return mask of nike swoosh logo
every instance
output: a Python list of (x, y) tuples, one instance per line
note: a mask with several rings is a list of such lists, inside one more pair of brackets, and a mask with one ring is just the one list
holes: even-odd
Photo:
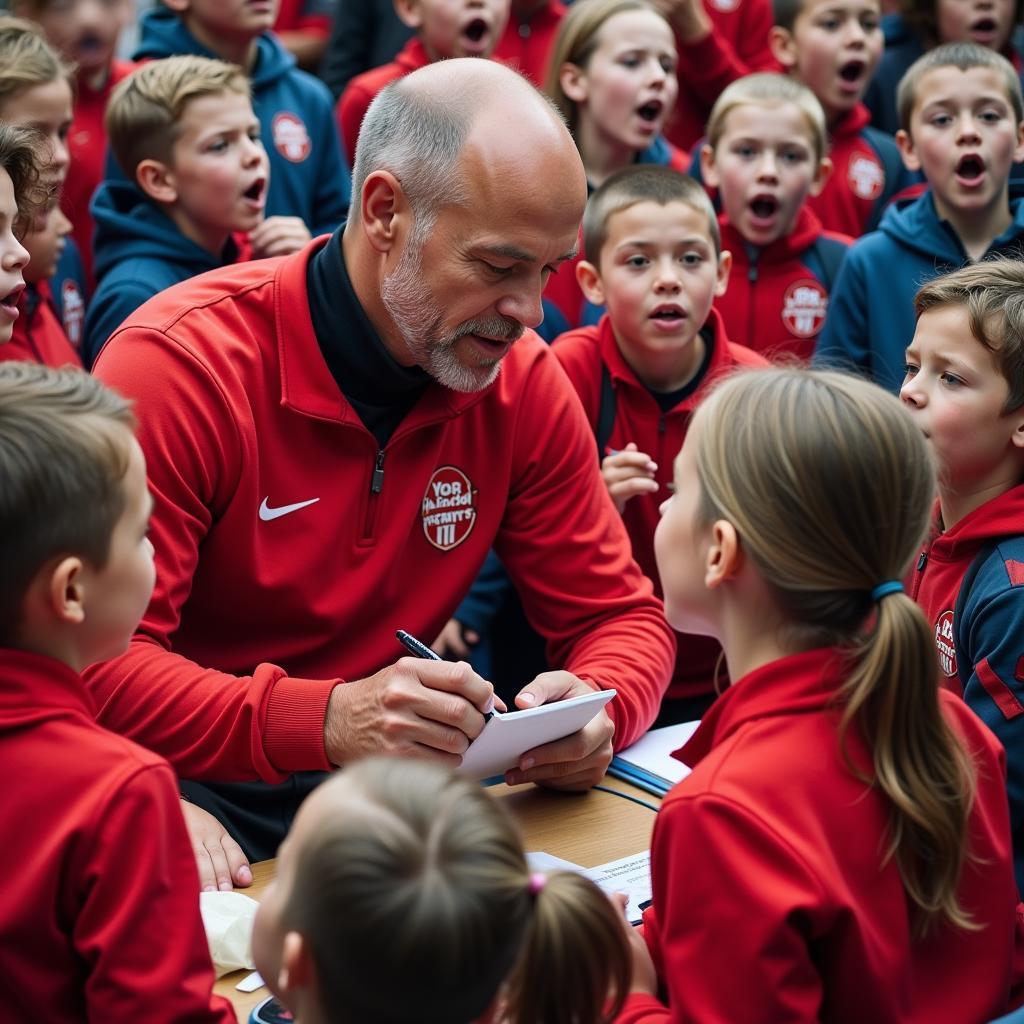
[(268, 498), (265, 497), (259, 509), (259, 519), (265, 522), (268, 522), (289, 514), (318, 502), (321, 499), (315, 498), (283, 506), (272, 508), (268, 505)]

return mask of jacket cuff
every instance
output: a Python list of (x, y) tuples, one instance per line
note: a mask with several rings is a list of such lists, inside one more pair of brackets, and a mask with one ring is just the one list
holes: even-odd
[(332, 769), (324, 748), (324, 726), (330, 694), (341, 680), (312, 680), (283, 676), (274, 684), (269, 697), (263, 732), (263, 744), (266, 757), (280, 772)]

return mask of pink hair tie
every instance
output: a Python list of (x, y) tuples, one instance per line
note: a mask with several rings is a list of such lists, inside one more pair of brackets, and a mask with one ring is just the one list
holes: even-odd
[(547, 877), (544, 873), (536, 872), (530, 875), (528, 886), (528, 891), (535, 896), (543, 889), (547, 882)]

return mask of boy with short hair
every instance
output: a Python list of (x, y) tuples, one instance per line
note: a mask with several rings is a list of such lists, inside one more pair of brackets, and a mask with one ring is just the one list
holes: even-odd
[(114, 155), (133, 182), (110, 181), (102, 185), (95, 198), (97, 288), (87, 316), (84, 355), (89, 366), (104, 343), (125, 318), (154, 294), (195, 275), (235, 261), (239, 253), (231, 233), (254, 231), (262, 221), (268, 189), (268, 162), (250, 99), (249, 82), (236, 66), (198, 56), (179, 56), (152, 62), (138, 69), (114, 91), (107, 113), (107, 130)]
[(417, 69), (440, 60), (458, 57), (474, 57), (489, 58), (498, 44), (509, 17), (510, 0), (394, 0), (395, 9), (402, 22), (416, 30), (416, 35), (405, 45), (392, 62), (370, 70), (353, 78), (342, 93), (336, 108), (338, 126), (351, 163), (354, 159), (359, 131), (364, 116), (374, 98), (385, 86)]
[(819, 194), (808, 199), (808, 206), (817, 214), (826, 229), (857, 237), (876, 228), (890, 199), (915, 180), (903, 163), (894, 138), (870, 126), (870, 113), (862, 101), (883, 49), (879, 0), (774, 0), (774, 25), (769, 36), (773, 54), (789, 75), (809, 88), (823, 106), (828, 130), (828, 154), (834, 169)]
[(5, 1018), (61, 1024), (91, 1020), (234, 1022), (231, 1005), (211, 993), (214, 977), (196, 897), (197, 871), (180, 812), (175, 776), (164, 759), (100, 727), (79, 671), (123, 652), (146, 606), (154, 582), (153, 553), (146, 532), (152, 503), (146, 484), (144, 457), (132, 433), (133, 419), (128, 403), (85, 373), (24, 363), (0, 364), (0, 560), (0, 766), (13, 781), (0, 805), (0, 867), (10, 882), (0, 894), (0, 975), (4, 980)]
[(758, 74), (734, 82), (723, 93), (713, 109), (701, 158), (704, 181), (717, 188), (723, 211), (719, 219), (724, 247), (733, 252), (733, 273), (724, 296), (716, 304), (731, 338), (770, 357), (785, 354), (805, 359), (811, 356), (828, 307), (830, 291), (851, 239), (825, 230), (805, 201), (820, 192), (831, 171), (822, 106), (807, 87), (779, 74)]
[(299, 69), (271, 30), (279, 3), (252, 4), (234, 0), (164, 0), (142, 18), (140, 43), (134, 57), (139, 60), (189, 54), (215, 58), (239, 65), (252, 81), (252, 106), (258, 118), (270, 163), (271, 181), (266, 200), (266, 219), (250, 236), (253, 258), (288, 254), (302, 248), (312, 236), (333, 231), (347, 216), (351, 184), (332, 111), (332, 98), (322, 82)]
[[(588, 301), (608, 308), (598, 325), (567, 332), (554, 342), (553, 349), (579, 395), (595, 433), (605, 482), (630, 534), (635, 559), (661, 594), (652, 542), (661, 504), (667, 498), (673, 458), (681, 447), (692, 413), (713, 382), (739, 365), (764, 365), (763, 358), (729, 340), (721, 318), (711, 305), (726, 288), (732, 256), (721, 249), (718, 225), (709, 199), (696, 181), (666, 167), (638, 165), (613, 176), (591, 196), (583, 221), (584, 258), (576, 271)], [(720, 646), (706, 637), (680, 636), (676, 669), (658, 723), (700, 718), (713, 699)]]
[(931, 621), (945, 684), (959, 694), (998, 736), (1006, 749), (1009, 798), (1018, 886), (1024, 887), (1024, 547), (1024, 262), (1008, 259), (985, 260), (929, 282), (916, 295), (917, 330), (906, 352), (906, 376), (899, 395), (928, 439), (939, 468), (935, 531), (917, 562), (912, 593)]
[(942, 45), (915, 62), (900, 84), (898, 99), (902, 127), (897, 138), (907, 168), (921, 171), (930, 189), (918, 199), (888, 209), (879, 230), (859, 240), (848, 253), (834, 291), (816, 362), (865, 371), (880, 385), (895, 393), (904, 379), (904, 350), (914, 331), (914, 293), (921, 284), (941, 274), (998, 252), (1017, 256), (1024, 241), (1024, 201), (1009, 194), (1011, 163), (1024, 157), (1024, 106), (1019, 79), (1011, 64), (994, 51), (970, 42)]
[(115, 57), (120, 34), (133, 18), (134, 8), (131, 0), (12, 0), (11, 9), (15, 14), (37, 23), (49, 43), (75, 71), (75, 89), (73, 115), (67, 139), (70, 162), (60, 205), (72, 223), (72, 235), (82, 259), (89, 282), (93, 282), (93, 222), (89, 207), (93, 195), (103, 179), (107, 145), (104, 123), (104, 112), (113, 88), (132, 71), (133, 63)]

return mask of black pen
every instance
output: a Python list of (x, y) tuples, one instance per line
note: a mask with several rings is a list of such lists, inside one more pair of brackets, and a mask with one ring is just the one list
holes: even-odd
[[(411, 654), (422, 659), (439, 661), (443, 660), (436, 652), (404, 630), (396, 630), (396, 636), (399, 641)], [(497, 713), (496, 709), (484, 714), (485, 721), (489, 721)]]

